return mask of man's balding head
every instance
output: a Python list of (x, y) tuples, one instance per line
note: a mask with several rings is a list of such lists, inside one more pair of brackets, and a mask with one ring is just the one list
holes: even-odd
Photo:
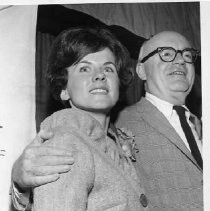
[(137, 73), (142, 80), (146, 80), (146, 91), (152, 94), (161, 99), (173, 104), (184, 104), (187, 96), (191, 90), (194, 80), (194, 65), (192, 64), (186, 63), (183, 57), (180, 52), (178, 53), (173, 61), (169, 62), (162, 61), (158, 53), (156, 52), (147, 58), (144, 63), (141, 63), (141, 60), (146, 56), (155, 50), (160, 47), (170, 47), (176, 50), (182, 50), (186, 49), (191, 48), (189, 41), (182, 35), (176, 32), (170, 31), (165, 31), (157, 34), (150, 39), (144, 43), (140, 51), (139, 57), (139, 61), (140, 61), (137, 65)]
[[(155, 35), (148, 40), (144, 42), (140, 50), (140, 53), (139, 58), (142, 59), (143, 57), (149, 53), (154, 50), (158, 47), (166, 46), (167, 48), (167, 43), (171, 42), (172, 43), (176, 42), (177, 44), (178, 45), (185, 41), (186, 45), (186, 46), (191, 47), (191, 46), (188, 40), (182, 35), (176, 32), (172, 31), (164, 31)], [(172, 45), (171, 47), (173, 47)], [(140, 57), (141, 55), (141, 58)]]

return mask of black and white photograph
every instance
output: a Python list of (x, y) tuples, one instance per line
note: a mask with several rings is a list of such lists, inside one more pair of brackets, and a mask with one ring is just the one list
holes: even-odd
[(1, 90), (0, 109), (0, 211), (160, 211), (201, 211), (210, 209), (210, 204), (208, 195), (210, 187), (209, 152), (210, 98), (208, 89), (210, 76), (208, 72), (209, 60), (210, 33), (209, 24), (210, 2), (200, 1), (79, 1), (61, 0), (25, 1), (1, 0), (0, 5), (0, 68), (1, 72), (0, 83)]

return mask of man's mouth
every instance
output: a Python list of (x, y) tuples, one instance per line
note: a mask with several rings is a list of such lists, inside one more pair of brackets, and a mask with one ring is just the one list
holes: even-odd
[(186, 73), (182, 71), (175, 71), (169, 74), (172, 75), (181, 75), (186, 76)]

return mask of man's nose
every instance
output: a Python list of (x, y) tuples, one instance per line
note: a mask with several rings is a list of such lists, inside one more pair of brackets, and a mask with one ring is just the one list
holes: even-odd
[(93, 81), (105, 81), (106, 80), (106, 76), (103, 70), (100, 70), (96, 71), (93, 77)]
[(185, 61), (181, 52), (178, 52), (174, 60), (174, 63), (181, 64), (185, 64)]

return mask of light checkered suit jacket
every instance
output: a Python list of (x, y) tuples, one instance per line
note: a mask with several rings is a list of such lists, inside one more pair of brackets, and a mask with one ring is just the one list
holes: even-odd
[(179, 136), (161, 112), (148, 101), (144, 97), (138, 103), (128, 108), (121, 112), (116, 123), (116, 127), (125, 127), (131, 130), (135, 136), (135, 141), (139, 150), (136, 154), (137, 161), (135, 166), (149, 201), (150, 208), (154, 211), (198, 211), (203, 210), (203, 189), (202, 185), (203, 181), (203, 173), (187, 148)]

